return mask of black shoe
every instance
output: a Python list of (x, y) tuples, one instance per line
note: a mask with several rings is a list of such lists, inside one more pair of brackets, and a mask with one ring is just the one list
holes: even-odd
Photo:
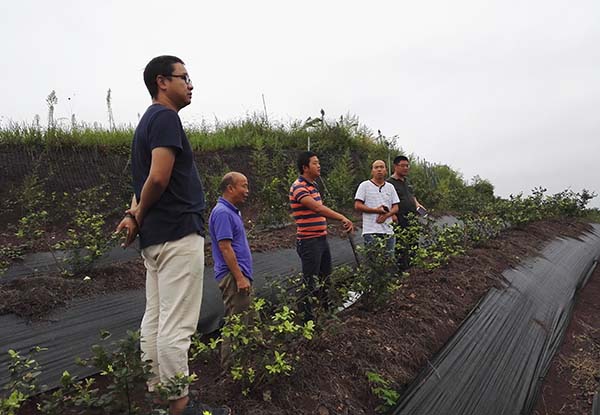
[(184, 409), (181, 415), (231, 415), (231, 409), (225, 406), (221, 407), (212, 407), (194, 400), (190, 399), (187, 405)]

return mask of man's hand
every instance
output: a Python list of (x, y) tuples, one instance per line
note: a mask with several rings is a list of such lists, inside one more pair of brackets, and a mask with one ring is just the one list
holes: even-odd
[(341, 221), (343, 228), (345, 232), (349, 233), (354, 231), (354, 227), (352, 221), (345, 217), (341, 220)]
[(142, 212), (140, 208), (139, 210), (139, 205), (136, 206), (131, 208), (126, 211), (126, 215), (128, 215), (133, 216), (139, 229), (141, 227), (144, 217), (143, 213)]
[(121, 245), (123, 248), (127, 248), (135, 239), (138, 233), (139, 229), (138, 224), (134, 216), (130, 212), (131, 209), (126, 212), (126, 215), (117, 226), (115, 233), (121, 233), (125, 228), (126, 232), (127, 230), (125, 240)]
[(376, 219), (376, 223), (380, 223), (378, 224), (384, 223), (387, 219), (388, 218), (392, 216), (393, 214), (387, 206), (383, 205), (382, 205), (377, 208), (379, 210), (378, 215)]
[(251, 291), (251, 285), (249, 279), (244, 276), (240, 277), (242, 278), (236, 278), (236, 283), (238, 292), (241, 293), (245, 293), (249, 295)]

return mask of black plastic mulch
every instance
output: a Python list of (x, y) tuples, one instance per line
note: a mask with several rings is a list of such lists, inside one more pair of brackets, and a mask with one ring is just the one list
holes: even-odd
[[(0, 315), (0, 388), (9, 380), (7, 368), (8, 357), (7, 350), (12, 349), (25, 353), (36, 345), (49, 349), (38, 354), (36, 358), (43, 368), (39, 379), (41, 384), (51, 387), (57, 386), (64, 369), (80, 377), (94, 374), (93, 370), (75, 365), (75, 357), (89, 357), (91, 345), (100, 343), (100, 330), (107, 330), (112, 334), (111, 339), (125, 338), (127, 330), (138, 330), (145, 307), (145, 294), (143, 289), (116, 293), (109, 295), (71, 301), (68, 307), (55, 311), (44, 320), (31, 322), (13, 315)], [(272, 278), (282, 278), (300, 273), (300, 262), (294, 249), (280, 250), (253, 254), (256, 292), (260, 293), (266, 282)], [(218, 329), (223, 316), (223, 306), (220, 292), (214, 278), (212, 267), (205, 267), (203, 297), (198, 330), (203, 333), (210, 333)], [(329, 241), (335, 266), (354, 262), (354, 256), (348, 240), (331, 237)], [(357, 244), (361, 238), (356, 237)]]
[(597, 263), (600, 252), (600, 225), (595, 224), (592, 232), (582, 235), (580, 239), (567, 238), (554, 240), (542, 252), (541, 256), (529, 259), (516, 268), (505, 271), (506, 287), (499, 289), (492, 288), (464, 322), (453, 337), (411, 385), (394, 411), (394, 415), (479, 414), (529, 414), (533, 409), (539, 389), (553, 357), (560, 346), (565, 331), (568, 326), (578, 290), (583, 287)]

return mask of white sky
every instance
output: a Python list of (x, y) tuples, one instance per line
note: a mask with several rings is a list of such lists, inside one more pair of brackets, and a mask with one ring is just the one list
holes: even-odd
[[(600, 4), (597, 0), (391, 1), (111, 1), (67, 1), (0, 0), (0, 96), (0, 122), (32, 120), (36, 113), (47, 120), (46, 96), (54, 88), (59, 98), (55, 116), (107, 124), (106, 91), (111, 88), (116, 123), (134, 123), (150, 102), (141, 77), (145, 63), (158, 54), (175, 54), (184, 60), (195, 85), (193, 104), (181, 112), (184, 121), (192, 122), (236, 119), (262, 110), (261, 94), (265, 95), (270, 118), (285, 121), (317, 116), (322, 107), (329, 118), (348, 113), (357, 114), (364, 125), (389, 137), (397, 135), (402, 148), (430, 161), (448, 164), (470, 178), (477, 174), (492, 181), (499, 195), (529, 191), (536, 186), (543, 186), (553, 193), (569, 187), (576, 191), (586, 188), (600, 192), (600, 169), (597, 162), (600, 151)], [(600, 207), (597, 197), (592, 206)]]

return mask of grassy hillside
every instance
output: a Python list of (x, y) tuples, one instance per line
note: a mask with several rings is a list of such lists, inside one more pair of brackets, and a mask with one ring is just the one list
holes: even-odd
[[(292, 122), (286, 125), (275, 122), (267, 122), (263, 117), (253, 116), (212, 126), (204, 125), (186, 126), (188, 136), (196, 153), (197, 164), (211, 203), (216, 199), (216, 187), (223, 173), (233, 169), (242, 171), (250, 177), (254, 203), (262, 213), (272, 212), (262, 222), (277, 221), (286, 216), (286, 197), (290, 182), (297, 175), (294, 164), (297, 152), (310, 148), (318, 153), (322, 164), (323, 192), (330, 205), (339, 208), (351, 208), (354, 191), (359, 182), (370, 176), (370, 163), (379, 158), (389, 163), (396, 155), (404, 153), (391, 139), (373, 134), (368, 128), (360, 125), (356, 117), (342, 116), (335, 120), (328, 120), (321, 117)], [(3, 174), (9, 185), (1, 191), (4, 200), (16, 201), (15, 191), (22, 191), (26, 176), (36, 175), (43, 179), (46, 191), (68, 192), (102, 185), (118, 176), (120, 189), (111, 189), (118, 194), (119, 206), (126, 201), (130, 190), (123, 179), (128, 173), (127, 161), (134, 127), (122, 127), (109, 130), (99, 126), (77, 125), (71, 128), (43, 128), (34, 124), (11, 124), (0, 129), (0, 152)], [(430, 163), (411, 154), (413, 160), (411, 178), (415, 186), (417, 196), (429, 209), (462, 210), (473, 199), (493, 200), (493, 185), (479, 178), (468, 184), (460, 173), (448, 166)], [(100, 172), (93, 165), (101, 166)]]

